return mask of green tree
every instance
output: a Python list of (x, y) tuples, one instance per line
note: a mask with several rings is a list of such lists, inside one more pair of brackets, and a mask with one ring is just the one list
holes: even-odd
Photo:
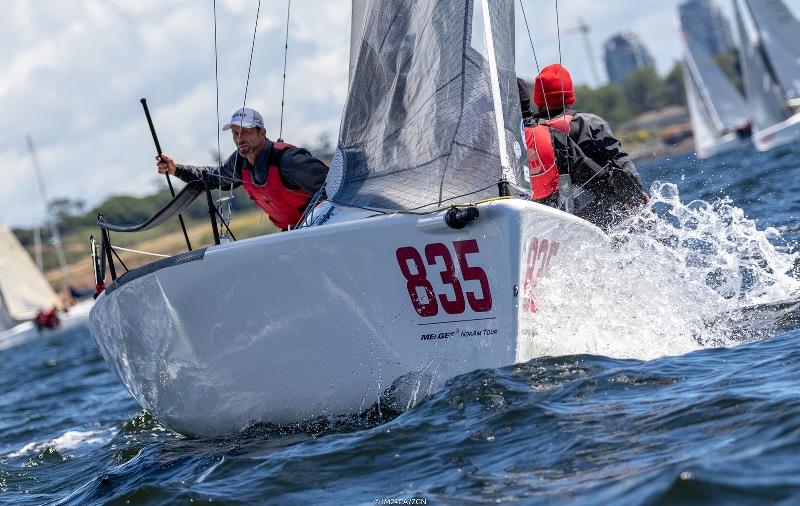
[(663, 102), (667, 105), (686, 105), (686, 98), (683, 77), (683, 72), (682, 67), (679, 62), (675, 62), (672, 68), (665, 78), (664, 80), (663, 95)]
[(625, 97), (635, 114), (639, 114), (643, 112), (658, 109), (665, 106), (665, 87), (664, 80), (659, 77), (654, 68), (648, 66), (637, 70), (626, 77), (623, 82), (623, 90)]
[(85, 201), (80, 199), (57, 198), (52, 200), (48, 204), (48, 212), (50, 217), (61, 231), (68, 230), (86, 224), (83, 216), (85, 209)]
[(576, 109), (598, 115), (604, 118), (613, 125), (618, 125), (627, 121), (634, 117), (632, 111), (620, 87), (613, 84), (609, 84), (596, 89), (592, 89), (587, 86), (578, 86), (575, 91), (576, 95)]

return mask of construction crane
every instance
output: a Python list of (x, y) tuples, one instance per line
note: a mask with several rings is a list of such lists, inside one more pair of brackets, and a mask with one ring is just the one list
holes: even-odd
[(568, 28), (563, 31), (564, 35), (577, 34), (581, 34), (582, 36), (585, 48), (595, 85), (600, 86), (601, 81), (597, 65), (589, 36), (590, 31), (590, 27), (586, 24), (582, 18), (578, 17), (576, 22), (578, 23), (576, 27)]

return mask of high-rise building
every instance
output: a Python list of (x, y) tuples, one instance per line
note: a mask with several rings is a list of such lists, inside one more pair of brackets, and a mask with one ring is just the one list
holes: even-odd
[(624, 32), (615, 35), (608, 39), (604, 45), (604, 56), (607, 73), (610, 81), (614, 83), (620, 83), (625, 77), (638, 69), (649, 66), (654, 68), (654, 60), (650, 53), (641, 41), (638, 36), (631, 32)]
[(730, 24), (713, 0), (685, 0), (679, 7), (679, 15), (682, 28), (685, 33), (704, 47), (710, 54), (715, 55), (732, 50), (734, 46)]

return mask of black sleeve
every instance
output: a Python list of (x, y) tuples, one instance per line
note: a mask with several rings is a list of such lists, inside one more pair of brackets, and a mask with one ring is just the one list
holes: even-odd
[(235, 163), (239, 162), (237, 152), (233, 152), (223, 165), (220, 173), (217, 166), (198, 166), (183, 164), (177, 164), (175, 176), (187, 183), (199, 179), (203, 179), (205, 173), (209, 173), (209, 184), (212, 189), (220, 188), (224, 190), (235, 188), (241, 185), (241, 163)]
[(517, 78), (518, 89), (520, 100), (520, 104), (522, 115), (524, 120), (533, 117), (533, 114), (531, 110), (531, 97), (529, 91), (528, 92), (529, 87), (527, 83), (521, 78)]
[(616, 138), (607, 122), (596, 114), (578, 113), (575, 117), (578, 127), (577, 143), (585, 154), (602, 166), (612, 161), (616, 167), (640, 179), (635, 167), (626, 152), (622, 150), (620, 141)]
[(305, 148), (294, 148), (286, 151), (281, 158), (280, 167), (281, 176), (286, 184), (290, 187), (301, 188), (309, 193), (314, 194), (324, 185), (328, 171), (328, 167), (321, 161), (314, 157)]

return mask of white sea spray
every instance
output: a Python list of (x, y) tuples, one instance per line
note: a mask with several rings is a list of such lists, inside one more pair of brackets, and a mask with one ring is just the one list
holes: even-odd
[[(675, 184), (656, 182), (651, 187), (651, 204), (649, 208), (611, 234), (611, 243), (599, 252), (590, 245), (580, 256), (583, 265), (558, 265), (539, 284), (541, 299), (537, 317), (545, 331), (540, 337), (548, 354), (574, 353), (576, 349), (607, 356), (645, 359), (680, 354), (703, 347), (732, 345), (741, 342), (743, 336), (732, 337), (731, 330), (743, 309), (797, 297), (800, 292), (800, 282), (791, 275), (798, 255), (780, 251), (775, 245), (781, 243), (780, 233), (773, 228), (761, 229), (727, 198), (707, 202), (698, 200), (683, 204)], [(749, 339), (761, 337), (755, 333)]]

